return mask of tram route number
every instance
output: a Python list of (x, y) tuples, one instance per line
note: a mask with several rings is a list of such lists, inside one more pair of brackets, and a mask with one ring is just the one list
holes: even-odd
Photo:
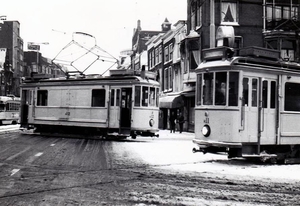
[(154, 117), (154, 114), (153, 111), (149, 117), (151, 119), (155, 118)]
[(209, 118), (207, 116), (206, 119), (205, 118), (204, 123), (208, 124), (209, 122)]

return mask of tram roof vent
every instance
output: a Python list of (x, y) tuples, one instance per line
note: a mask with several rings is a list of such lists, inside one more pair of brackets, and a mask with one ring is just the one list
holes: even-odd
[(272, 60), (279, 60), (280, 58), (280, 51), (271, 49), (264, 48), (260, 47), (253, 46), (251, 47), (241, 48), (239, 52), (240, 56), (249, 56), (261, 58), (266, 58)]

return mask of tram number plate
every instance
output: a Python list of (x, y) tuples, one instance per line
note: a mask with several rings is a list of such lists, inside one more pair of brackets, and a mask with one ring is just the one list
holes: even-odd
[(206, 119), (205, 118), (204, 123), (208, 124), (209, 122), (209, 118), (207, 116)]

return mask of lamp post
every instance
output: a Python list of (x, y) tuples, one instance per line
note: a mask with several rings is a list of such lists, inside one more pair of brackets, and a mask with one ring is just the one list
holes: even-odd
[(36, 59), (37, 71), (38, 73), (39, 67), (39, 57), (40, 45), (49, 45), (49, 42), (42, 42), (38, 43), (34, 42), (28, 42), (28, 50), (31, 50), (36, 51)]

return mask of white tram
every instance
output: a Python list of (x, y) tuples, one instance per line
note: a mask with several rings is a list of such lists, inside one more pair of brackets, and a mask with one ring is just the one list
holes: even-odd
[(0, 96), (0, 125), (7, 124), (17, 124), (19, 121), (20, 103), (20, 99), (19, 97), (9, 96)]
[(218, 48), (203, 50), (204, 61), (200, 64), (196, 70), (197, 78), (196, 89), (195, 126), (195, 139), (192, 141), (198, 146), (192, 150), (197, 153), (197, 151), (216, 153), (227, 153), (230, 158), (238, 157), (251, 158), (258, 158), (265, 160), (291, 162), (298, 162), (300, 159), (300, 68), (299, 64), (286, 62), (280, 59), (280, 52), (256, 47), (246, 48), (239, 51), (239, 56), (233, 58), (231, 49), (227, 47), (216, 47)]
[(21, 86), (21, 129), (34, 129), (35, 132), (44, 133), (58, 133), (96, 135), (103, 137), (115, 136), (120, 137), (126, 137), (130, 136), (135, 139), (137, 135), (146, 136), (157, 136), (158, 128), (158, 116), (159, 110), (158, 105), (159, 83), (154, 80), (155, 76), (147, 71), (146, 75), (137, 76), (133, 72), (124, 70), (112, 70), (111, 75), (106, 77), (98, 76), (90, 76), (67, 78), (37, 79), (33, 78), (26, 79)]

